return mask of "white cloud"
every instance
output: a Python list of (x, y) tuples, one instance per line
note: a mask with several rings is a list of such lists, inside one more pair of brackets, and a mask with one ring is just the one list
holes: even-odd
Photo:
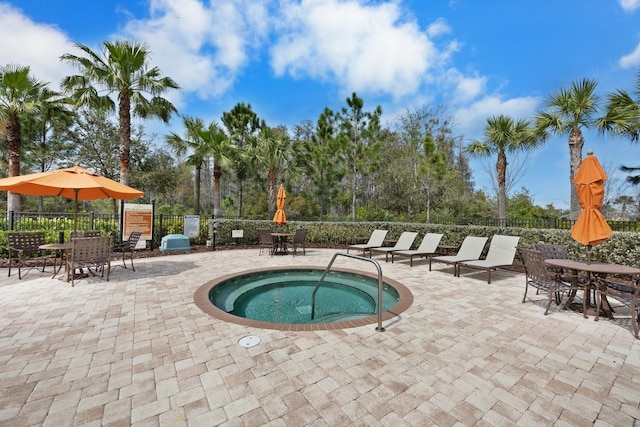
[(635, 11), (639, 6), (640, 8), (640, 0), (618, 0), (621, 7), (627, 12), (631, 12)]
[[(118, 33), (105, 38), (134, 40), (147, 43), (151, 48), (151, 63), (158, 66), (164, 75), (171, 76), (182, 88), (182, 92), (173, 92), (166, 95), (179, 109), (185, 105), (184, 95), (192, 93), (203, 99), (219, 96), (229, 91), (240, 75), (266, 52), (271, 54), (271, 65), (276, 75), (315, 80), (335, 86), (345, 93), (356, 92), (367, 97), (392, 96), (386, 102), (398, 108), (421, 101), (429, 102), (438, 93), (445, 92), (447, 101), (454, 104), (469, 102), (482, 96), (486, 90), (486, 77), (474, 74), (466, 75), (449, 65), (462, 46), (456, 39), (439, 40), (438, 47), (429, 37), (442, 37), (452, 31), (445, 19), (438, 19), (423, 30), (399, 0), (376, 2), (364, 0), (279, 0), (218, 0), (209, 3), (202, 0), (150, 0), (149, 17), (131, 17)], [(58, 60), (60, 55), (71, 52), (79, 53), (65, 33), (55, 27), (32, 22), (18, 10), (0, 2), (0, 39), (19, 39), (25, 41), (19, 45), (11, 43), (0, 44), (0, 63), (20, 63), (31, 66), (36, 79), (58, 83), (61, 78), (74, 72), (69, 65)], [(101, 46), (89, 46), (96, 51)], [(265, 51), (270, 42), (271, 50)]]
[(225, 0), (213, 2), (209, 8), (203, 2), (195, 0), (153, 0), (151, 6), (151, 19), (129, 21), (124, 30), (125, 36), (148, 42), (153, 48), (153, 61), (165, 74), (175, 79), (185, 92), (196, 92), (202, 98), (220, 95), (229, 89), (241, 69), (246, 66), (249, 60), (250, 40), (260, 38), (266, 33), (267, 27), (266, 11), (264, 3), (247, 0), (241, 1)]
[(483, 130), (488, 117), (504, 114), (516, 120), (521, 119), (529, 119), (535, 115), (537, 107), (540, 105), (541, 99), (537, 97), (527, 97), (515, 98), (504, 100), (497, 96), (487, 96), (467, 106), (458, 108), (454, 114), (456, 121), (457, 128), (461, 130), (464, 134), (466, 139), (473, 138), (482, 139)]
[(452, 31), (445, 19), (441, 18), (429, 25), (427, 29), (427, 33), (429, 37), (436, 37), (442, 34), (448, 34)]
[(310, 78), (328, 81), (334, 81), (346, 91), (362, 91), (379, 94), (383, 93), (398, 97), (415, 92), (420, 86), (425, 74), (439, 61), (439, 53), (432, 43), (413, 20), (401, 19), (402, 12), (397, 2), (375, 4), (354, 0), (303, 0), (299, 2), (286, 1), (282, 3), (281, 18), (277, 27), (277, 38), (272, 48), (272, 66), (278, 76), (288, 74), (297, 78)]
[(466, 76), (456, 69), (449, 69), (443, 76), (442, 82), (439, 84), (439, 88), (448, 92), (450, 92), (450, 102), (455, 105), (469, 102), (485, 93), (487, 78), (479, 75), (470, 76)]
[[(61, 62), (58, 57), (73, 50), (73, 42), (68, 39), (64, 33), (54, 26), (35, 23), (21, 13), (21, 11), (5, 3), (0, 3), (0, 40), (5, 40), (0, 45), (0, 64), (11, 64), (29, 66), (32, 76), (41, 82), (49, 82), (51, 90), (59, 90), (59, 83), (63, 77), (74, 72), (70, 66)], [(20, 42), (8, 42), (11, 40)]]
[(619, 63), (620, 66), (625, 69), (631, 68), (640, 65), (640, 42), (633, 52), (620, 58)]

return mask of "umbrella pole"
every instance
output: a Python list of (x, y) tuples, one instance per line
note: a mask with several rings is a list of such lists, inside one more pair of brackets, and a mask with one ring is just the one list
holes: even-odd
[(591, 264), (592, 258), (592, 253), (591, 251), (592, 247), (591, 245), (587, 245), (587, 264)]
[(77, 225), (78, 205), (78, 197), (79, 189), (74, 189), (75, 195), (75, 201), (74, 220), (74, 234), (76, 234), (77, 230)]

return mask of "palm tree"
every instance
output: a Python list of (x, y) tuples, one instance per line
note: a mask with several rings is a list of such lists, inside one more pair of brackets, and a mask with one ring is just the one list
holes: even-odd
[(276, 188), (278, 181), (278, 174), (284, 175), (293, 172), (289, 166), (293, 163), (293, 152), (290, 138), (285, 127), (281, 126), (273, 128), (266, 127), (265, 125), (256, 139), (253, 151), (253, 159), (258, 169), (266, 171), (267, 193), (269, 213), (269, 219), (274, 217), (276, 209)]
[(605, 115), (596, 121), (600, 130), (609, 132), (614, 135), (618, 135), (628, 139), (633, 142), (640, 142), (640, 71), (636, 79), (635, 99), (626, 91), (620, 90), (608, 95)]
[[(640, 71), (636, 79), (635, 99), (626, 91), (620, 90), (608, 96), (605, 115), (597, 121), (598, 127), (601, 131), (610, 133), (615, 136), (620, 136), (634, 142), (640, 142)], [(640, 171), (640, 167), (621, 166), (621, 171), (634, 174), (627, 177), (627, 181), (635, 185), (640, 184), (640, 175), (636, 174)]]
[[(70, 128), (73, 122), (74, 114), (68, 107), (68, 99), (63, 97), (60, 93), (51, 90), (44, 85), (40, 90), (37, 101), (40, 107), (40, 111), (38, 114), (29, 116), (26, 122), (31, 129), (33, 137), (33, 146), (30, 152), (31, 155), (38, 164), (40, 172), (45, 172), (61, 156), (61, 152), (67, 151), (71, 144), (67, 142), (63, 142), (60, 134)], [(44, 202), (43, 197), (39, 197), (38, 204), (39, 213), (44, 211)]]
[(235, 147), (219, 125), (215, 122), (211, 122), (206, 130), (204, 135), (208, 146), (207, 150), (213, 159), (214, 166), (213, 171), (214, 212), (213, 215), (215, 219), (221, 217), (221, 185), (222, 167), (231, 164), (231, 158)]
[[(34, 79), (30, 74), (29, 66), (7, 65), (0, 68), (0, 122), (5, 123), (6, 133), (5, 144), (8, 156), (8, 177), (20, 176), (20, 158), (22, 146), (22, 125), (23, 115), (32, 115), (40, 113), (42, 107), (41, 102), (41, 95), (47, 85)], [(20, 195), (8, 191), (7, 198), (7, 211), (20, 212)]]
[(205, 126), (202, 119), (183, 116), (183, 123), (185, 130), (184, 137), (181, 137), (173, 131), (165, 137), (166, 142), (175, 150), (178, 156), (182, 156), (189, 152), (186, 163), (195, 168), (195, 202), (194, 213), (198, 216), (200, 209), (200, 200), (201, 172), (202, 166), (209, 153), (208, 141), (205, 134)]
[(496, 168), (496, 172), (498, 184), (498, 218), (503, 226), (506, 221), (506, 181), (508, 161), (507, 160), (507, 153), (511, 153), (535, 147), (537, 141), (530, 121), (520, 119), (516, 121), (509, 117), (504, 115), (492, 117), (488, 119), (484, 129), (484, 141), (472, 140), (471, 144), (466, 148), (467, 152), (474, 156), (483, 157), (493, 154), (497, 154)]
[(200, 118), (184, 117), (183, 122), (185, 129), (184, 138), (173, 132), (166, 136), (165, 140), (176, 152), (177, 156), (184, 156), (187, 152), (191, 154), (187, 158), (186, 163), (195, 168), (195, 213), (199, 215), (200, 205), (201, 168), (208, 157), (213, 157), (214, 165), (213, 171), (214, 181), (214, 218), (219, 218), (221, 211), (220, 182), (222, 171), (222, 166), (230, 163), (230, 154), (234, 148), (218, 124), (212, 121), (207, 127)]
[(582, 150), (584, 143), (582, 128), (588, 128), (595, 124), (594, 115), (597, 111), (599, 99), (595, 93), (597, 81), (589, 79), (584, 79), (578, 82), (573, 82), (570, 89), (561, 89), (556, 93), (549, 97), (546, 103), (547, 111), (538, 113), (536, 119), (539, 132), (545, 135), (549, 132), (559, 135), (570, 135), (568, 140), (570, 156), (570, 189), (571, 187), (570, 219), (576, 220), (581, 210), (577, 195), (573, 190), (573, 179), (582, 161)]
[[(77, 105), (85, 105), (115, 111), (116, 107), (111, 95), (116, 95), (118, 102), (119, 130), (120, 144), (119, 148), (120, 168), (120, 182), (128, 186), (129, 178), (131, 124), (131, 115), (142, 118), (156, 117), (167, 123), (176, 109), (170, 102), (161, 96), (170, 89), (179, 89), (178, 84), (168, 77), (162, 77), (158, 67), (149, 68), (148, 63), (150, 54), (147, 44), (138, 44), (127, 41), (113, 42), (104, 41), (100, 55), (83, 44), (75, 44), (86, 56), (78, 56), (71, 54), (61, 55), (62, 60), (70, 63), (80, 70), (80, 74), (65, 77), (61, 85), (70, 92)], [(150, 99), (144, 95), (151, 95)]]

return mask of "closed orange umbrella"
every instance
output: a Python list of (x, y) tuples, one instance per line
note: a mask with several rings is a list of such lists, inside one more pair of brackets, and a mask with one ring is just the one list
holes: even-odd
[(282, 185), (281, 185), (278, 191), (276, 202), (276, 206), (277, 210), (272, 221), (278, 225), (286, 225), (286, 217), (284, 209), (285, 205), (286, 193)]
[(591, 150), (589, 150), (587, 156), (582, 162), (580, 167), (576, 173), (573, 182), (577, 185), (576, 190), (582, 210), (571, 231), (571, 235), (573, 239), (587, 246), (587, 261), (591, 263), (591, 247), (600, 243), (608, 239), (613, 233), (613, 232), (603, 215), (599, 210), (604, 199), (604, 181), (608, 178), (605, 172)]
[(41, 196), (60, 196), (75, 199), (75, 217), (77, 220), (77, 200), (96, 200), (110, 197), (115, 199), (128, 200), (142, 197), (145, 193), (138, 190), (89, 171), (78, 166), (45, 172), (0, 179), (0, 191), (8, 191), (24, 195)]

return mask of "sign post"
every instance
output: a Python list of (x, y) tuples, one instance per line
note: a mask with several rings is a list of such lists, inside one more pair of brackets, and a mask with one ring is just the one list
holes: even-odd
[(184, 215), (184, 234), (190, 238), (198, 238), (200, 230), (199, 231), (200, 225), (199, 223), (200, 219), (199, 215)]
[(123, 239), (133, 231), (137, 231), (142, 232), (137, 248), (146, 248), (146, 241), (152, 239), (153, 233), (153, 204), (131, 204), (125, 203), (123, 209)]

